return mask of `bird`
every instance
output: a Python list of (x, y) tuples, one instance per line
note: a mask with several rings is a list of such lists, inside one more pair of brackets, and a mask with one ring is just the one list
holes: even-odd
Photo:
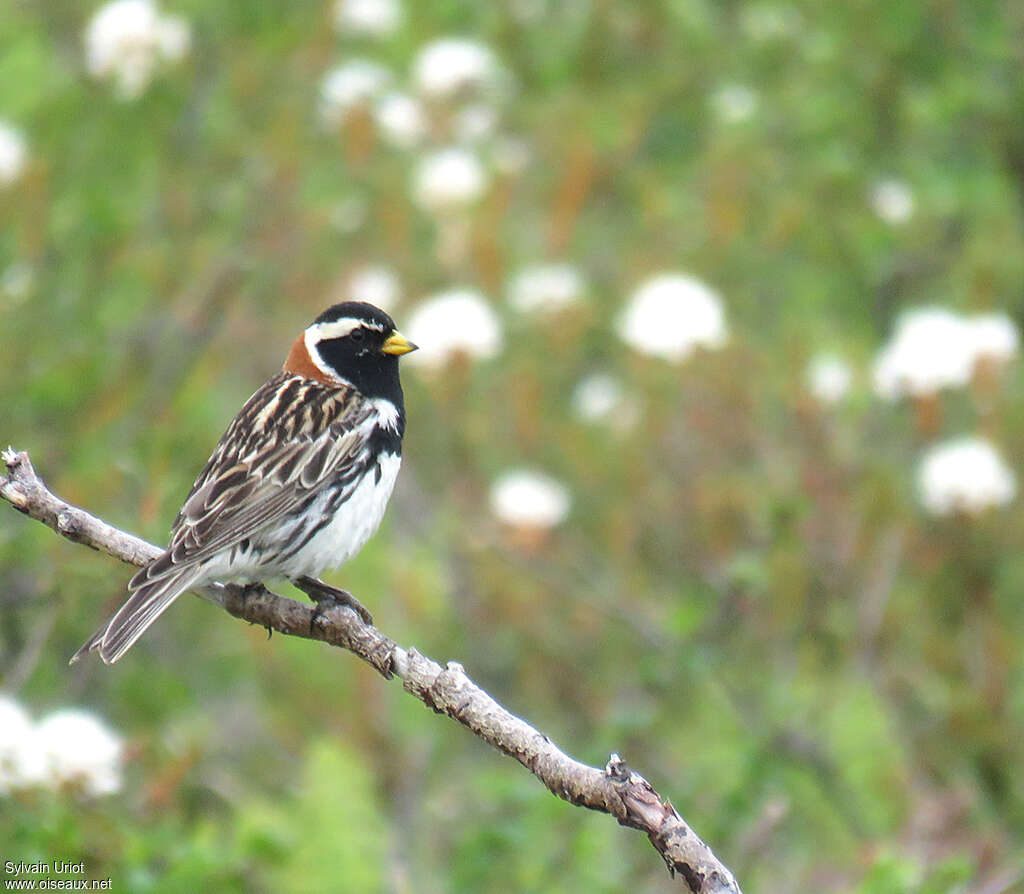
[(331, 601), (349, 604), (370, 624), (373, 619), (355, 597), (320, 580), (319, 575), (355, 556), (379, 528), (399, 471), (406, 418), (398, 361), (418, 347), (398, 332), (390, 315), (366, 302), (348, 301), (333, 305), (318, 316), (293, 343), (281, 371), (262, 384), (234, 417), (193, 485), (174, 522), (167, 549), (141, 569), (129, 582), (129, 599), (71, 658), (71, 664), (94, 650), (107, 665), (117, 661), (182, 593), (218, 581), (233, 580), (251, 584), (286, 578), (320, 605)]

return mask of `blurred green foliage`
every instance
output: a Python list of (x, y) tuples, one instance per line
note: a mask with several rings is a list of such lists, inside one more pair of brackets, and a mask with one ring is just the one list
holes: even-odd
[[(841, 4), (533, 2), (407, 4), (401, 29), (379, 42), (336, 35), (326, 0), (283, 3), (174, 0), (192, 28), (192, 52), (130, 103), (84, 72), (81, 35), (94, 7), (69, 0), (0, 1), (0, 114), (25, 132), (31, 158), (23, 178), (0, 192), (0, 272), (16, 265), (30, 274), (26, 289), (0, 291), (1, 439), (27, 451), (56, 493), (159, 543), (224, 425), (356, 267), (389, 264), (404, 282), (398, 321), (430, 291), (467, 283), (490, 295), (508, 330), (500, 359), (431, 376), (407, 370), (406, 464), (384, 530), (334, 579), (361, 597), (387, 633), (440, 659), (459, 659), (478, 682), (581, 759), (601, 765), (615, 749), (674, 803), (751, 891), (978, 892), (988, 878), (1018, 879), (1024, 826), (1024, 514), (1019, 503), (977, 518), (928, 519), (912, 487), (916, 457), (936, 434), (986, 433), (1014, 463), (1024, 454), (1024, 378), (1014, 365), (993, 389), (945, 395), (938, 429), (924, 430), (910, 407), (873, 398), (865, 371), (901, 308), (926, 303), (1024, 316), (1024, 12), (1015, 3), (857, 0)], [(195, 600), (183, 599), (117, 667), (64, 661), (122, 599), (128, 571), (6, 511), (0, 517), (0, 674), (34, 712), (67, 703), (91, 707), (129, 739), (129, 772), (122, 794), (98, 802), (27, 792), (0, 801), (2, 859), (85, 859), (89, 874), (129, 891), (678, 891), (643, 837), (555, 800), (520, 769), (339, 652), (250, 630)], [(317, 123), (317, 89), (326, 70), (354, 55), (373, 57), (402, 78), (420, 45), (450, 33), (487, 41), (518, 84), (502, 116), (531, 154), (521, 175), (499, 175), (472, 214), (469, 249), (455, 262), (438, 257), (436, 226), (410, 199), (411, 156), (374, 143), (361, 155), (348, 129), (328, 133)], [(631, 354), (613, 335), (613, 317), (640, 279), (664, 269), (684, 269), (721, 291), (733, 335), (728, 346), (676, 366)], [(487, 487), (504, 467), (535, 464), (568, 484), (575, 504), (569, 522), (539, 545), (511, 541), (488, 515)], [(588, 279), (588, 303), (557, 318), (515, 316), (500, 298), (513, 271), (542, 259), (572, 260)], [(621, 434), (580, 422), (569, 413), (571, 389), (590, 370), (614, 371), (641, 397), (639, 424)], [(839, 350), (862, 374), (844, 405), (825, 410), (805, 393), (806, 361), (821, 349)], [(901, 227), (878, 219), (868, 197), (889, 176), (911, 185), (916, 213)], [(715, 115), (712, 98), (734, 83), (756, 91), (756, 109), (742, 121)]]

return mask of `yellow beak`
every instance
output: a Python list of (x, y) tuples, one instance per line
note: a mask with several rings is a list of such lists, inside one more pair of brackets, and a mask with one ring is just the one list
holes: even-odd
[(418, 346), (408, 340), (398, 332), (395, 332), (386, 339), (381, 348), (382, 352), (387, 354), (399, 356), (409, 353), (418, 349)]

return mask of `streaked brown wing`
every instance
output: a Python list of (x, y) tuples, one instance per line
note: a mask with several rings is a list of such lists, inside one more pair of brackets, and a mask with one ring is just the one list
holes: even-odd
[(332, 388), (306, 378), (283, 373), (270, 380), (252, 396), (229, 427), (191, 491), (175, 523), (168, 552), (174, 565), (191, 564), (236, 544), (299, 507), (325, 481), (336, 476), (346, 479), (348, 471), (361, 461), (367, 446), (365, 433), (359, 429), (371, 412), (358, 393), (348, 388)]

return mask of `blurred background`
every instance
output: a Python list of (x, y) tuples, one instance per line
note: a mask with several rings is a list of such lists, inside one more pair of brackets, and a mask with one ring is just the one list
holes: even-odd
[[(354, 591), (389, 635), (440, 660), (459, 659), (475, 680), (581, 760), (601, 766), (615, 749), (681, 811), (751, 892), (1003, 892), (1024, 890), (1024, 557), (1024, 512), (1017, 491), (1024, 427), (1018, 329), (1024, 308), (1024, 11), (1001, 1), (707, 2), (304, 0), (292, 2), (0, 0), (0, 441), (26, 451), (53, 490), (113, 523), (161, 544), (192, 481), (241, 402), (280, 366), (294, 337), (328, 304), (354, 297), (382, 305), (423, 349), (403, 363), (409, 417), (404, 468), (382, 532), (330, 581)], [(119, 665), (65, 661), (122, 600), (130, 570), (5, 509), (0, 512), (0, 833), (4, 860), (77, 860), (121, 892), (568, 892), (679, 891), (644, 837), (555, 799), (528, 774), (342, 652), (249, 628), (193, 598), (182, 598)]]

